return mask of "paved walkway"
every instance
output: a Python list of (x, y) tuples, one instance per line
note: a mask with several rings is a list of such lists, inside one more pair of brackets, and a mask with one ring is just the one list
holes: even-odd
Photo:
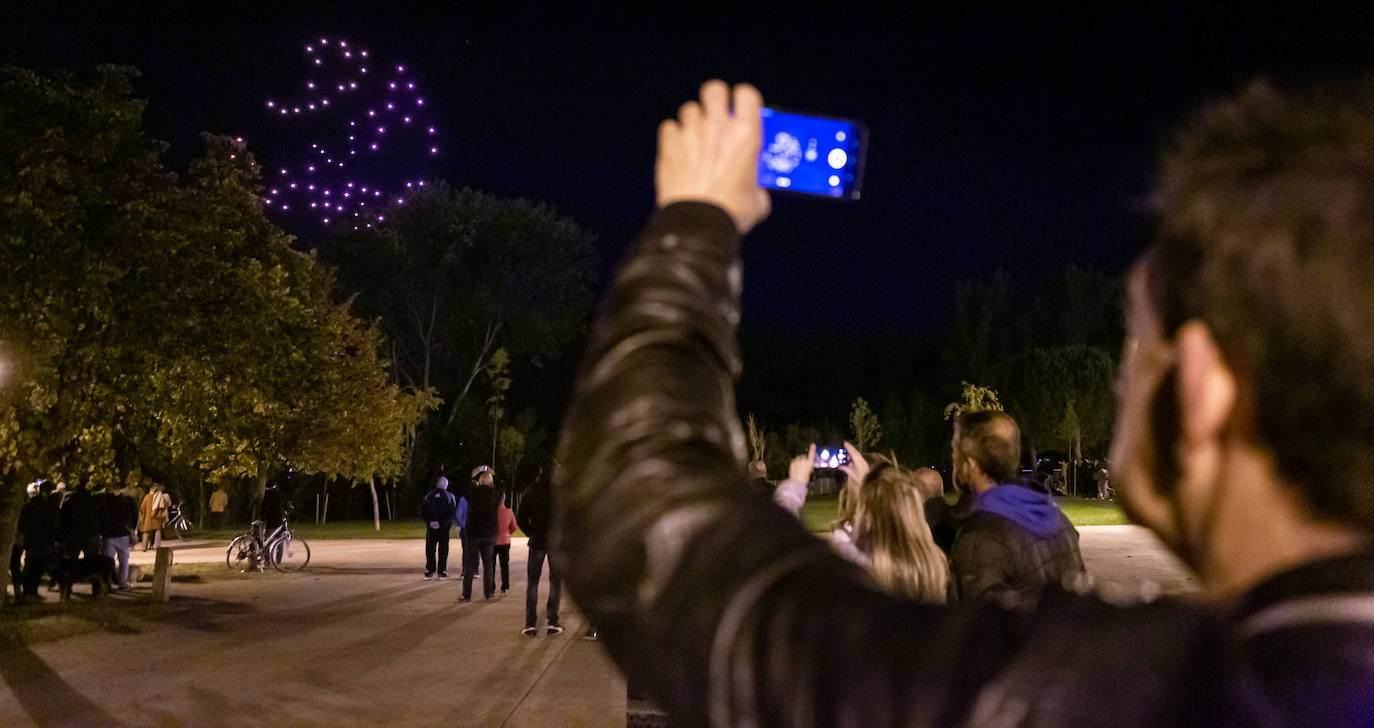
[[(625, 694), (623, 679), (595, 642), (583, 640), (584, 620), (565, 599), (562, 636), (522, 637), (526, 548), (519, 538), (512, 547), (510, 595), (483, 602), (476, 582), (476, 602), (459, 604), (460, 582), (421, 579), (422, 547), (419, 541), (313, 541), (311, 566), (301, 574), (232, 574), (223, 566), (224, 544), (174, 543), (178, 576), (169, 605), (148, 605), (146, 583), (131, 601), (117, 597), (95, 602), (77, 595), (71, 605), (45, 604), (37, 623), (67, 624), (70, 633), (59, 638), (15, 639), (0, 647), (0, 725), (285, 725), (624, 726)], [(1132, 527), (1084, 527), (1083, 549), (1091, 571), (1126, 590), (1146, 581), (1171, 594), (1195, 588), (1145, 531)], [(135, 552), (134, 561), (151, 564), (152, 553)]]

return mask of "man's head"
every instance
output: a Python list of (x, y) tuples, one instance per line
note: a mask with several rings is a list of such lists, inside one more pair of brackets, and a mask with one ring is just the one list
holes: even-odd
[(481, 465), (474, 469), (472, 473), (472, 479), (477, 485), (485, 487), (492, 487), (494, 483), (493, 472), (489, 466)]
[(440, 490), (447, 490), (449, 486), (449, 482), (446, 477), (440, 476), (436, 482), (436, 487)]
[(944, 482), (940, 473), (932, 468), (924, 467), (914, 471), (913, 476), (925, 500), (942, 496), (944, 491)]
[[(1374, 532), (1374, 447), (1374, 218), (1374, 85), (1364, 84), (1303, 97), (1285, 96), (1262, 84), (1208, 109), (1180, 134), (1165, 159), (1155, 201), (1160, 221), (1157, 238), (1128, 280), (1128, 333), (1120, 374), (1118, 418), (1110, 462), (1125, 506), (1204, 575), (1225, 588), (1240, 588), (1269, 571), (1327, 552), (1339, 552)], [(1291, 553), (1266, 564), (1263, 551), (1247, 565), (1239, 556), (1246, 533), (1264, 532), (1277, 553), (1275, 534), (1293, 534)]]
[(756, 479), (767, 479), (767, 468), (764, 460), (754, 460), (749, 463), (748, 470), (748, 476), (751, 480)]
[(993, 410), (981, 410), (961, 413), (956, 420), (952, 451), (955, 482), (971, 487), (975, 493), (980, 493), (1000, 484), (1011, 482), (1017, 476), (1021, 451), (1020, 432), (1015, 420), (1003, 411)]

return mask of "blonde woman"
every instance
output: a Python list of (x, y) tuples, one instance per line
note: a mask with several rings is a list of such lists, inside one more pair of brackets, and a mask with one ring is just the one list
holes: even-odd
[[(916, 477), (887, 458), (880, 458), (872, 469), (857, 448), (845, 442), (852, 461), (839, 469), (847, 475), (847, 482), (840, 495), (839, 518), (832, 524), (831, 543), (839, 553), (868, 569), (879, 586), (892, 593), (929, 602), (946, 602), (949, 578), (948, 565), (943, 554), (935, 544), (924, 516), (924, 492)], [(798, 515), (806, 497), (806, 486), (814, 466), (815, 448), (813, 444), (807, 455), (796, 457), (789, 466), (789, 477), (775, 491), (775, 502)]]
[(879, 456), (859, 488), (853, 523), (855, 546), (872, 559), (870, 569), (876, 582), (888, 592), (928, 602), (944, 602), (948, 593), (949, 569), (944, 555), (935, 544), (924, 514), (924, 493), (913, 473), (905, 470), (889, 459)]

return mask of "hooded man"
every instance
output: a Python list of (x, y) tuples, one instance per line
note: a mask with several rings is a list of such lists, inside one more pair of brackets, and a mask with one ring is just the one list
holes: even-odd
[(988, 410), (962, 413), (957, 420), (952, 449), (956, 481), (966, 485), (974, 495), (968, 515), (962, 523), (951, 550), (950, 566), (956, 593), (965, 602), (994, 596), (1010, 607), (1033, 604), (1048, 584), (1071, 586), (1086, 573), (1078, 546), (1078, 533), (1049, 495), (1021, 486), (1015, 482), (1021, 450), (1019, 427), (1006, 412)]

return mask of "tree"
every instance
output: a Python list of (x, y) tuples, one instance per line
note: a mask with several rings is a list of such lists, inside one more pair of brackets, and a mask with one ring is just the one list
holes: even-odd
[(853, 443), (860, 452), (866, 452), (871, 448), (876, 446), (882, 437), (882, 428), (876, 415), (871, 409), (867, 401), (860, 396), (852, 403), (849, 420)]
[[(444, 407), (428, 418), (414, 447), (421, 451), (414, 462), (434, 461), (433, 451), (453, 452), (455, 444), (490, 429), (490, 411), (471, 406), (467, 399), (497, 350), (505, 348), (512, 371), (524, 366), (550, 377), (540, 366), (561, 356), (582, 332), (590, 309), (594, 264), (591, 236), (569, 220), (540, 205), (522, 200), (506, 200), (468, 189), (454, 191), (442, 183), (432, 183), (385, 212), (386, 222), (370, 229), (342, 231), (329, 241), (326, 256), (338, 266), (341, 282), (357, 293), (359, 310), (378, 319), (389, 348), (393, 374), (400, 383), (435, 391)], [(557, 402), (541, 402), (548, 421), (560, 419)]]
[(491, 419), (492, 445), (492, 466), (495, 467), (499, 438), (499, 423), (504, 414), (504, 402), (506, 394), (512, 383), (509, 373), (510, 359), (505, 349), (501, 348), (493, 353), (486, 368), (486, 372), (492, 393), (487, 402)]
[(747, 433), (750, 445), (752, 460), (759, 461), (764, 460), (767, 449), (767, 433), (759, 424), (753, 413), (749, 413), (746, 420)]
[(1081, 458), (1085, 443), (1089, 450), (1101, 452), (1109, 439), (1111, 424), (1114, 418), (1114, 397), (1112, 391), (1115, 367), (1109, 354), (1098, 348), (1084, 345), (1033, 349), (1008, 362), (1002, 377), (1010, 410), (1020, 426), (1023, 438), (1034, 459), (1038, 450), (1053, 444), (1064, 445), (1075, 461)]
[(961, 381), (962, 395), (961, 400), (949, 403), (945, 408), (943, 414), (945, 420), (950, 420), (958, 417), (961, 413), (988, 410), (1002, 410), (1003, 408), (996, 390), (991, 387), (973, 384), (967, 381)]

